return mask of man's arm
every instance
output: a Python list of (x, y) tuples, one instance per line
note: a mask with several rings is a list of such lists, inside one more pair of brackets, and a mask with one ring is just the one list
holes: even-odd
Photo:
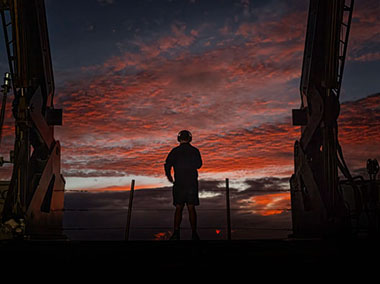
[(197, 169), (200, 169), (201, 168), (203, 164), (200, 152), (197, 148), (197, 155), (198, 153), (197, 158)]
[(173, 151), (171, 151), (168, 155), (165, 162), (164, 166), (165, 172), (165, 174), (169, 181), (172, 183), (174, 182), (173, 178), (171, 174), (171, 169), (173, 166), (174, 162), (174, 158)]

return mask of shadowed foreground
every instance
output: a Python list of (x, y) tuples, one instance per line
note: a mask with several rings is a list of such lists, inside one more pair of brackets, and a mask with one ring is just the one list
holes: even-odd
[(127, 242), (121, 241), (1, 241), (0, 246), (0, 251), (2, 266), (20, 261), (41, 267), (51, 267), (79, 268), (87, 266), (94, 268), (99, 267), (116, 267), (121, 266), (128, 270), (133, 268), (173, 268), (182, 269), (190, 266), (199, 269), (219, 269), (223, 268), (238, 269), (249, 268), (262, 269), (269, 268), (302, 269), (311, 270), (321, 266), (335, 271), (339, 268), (370, 271), (371, 264), (376, 264), (380, 249), (379, 241), (373, 240), (261, 240), (235, 241), (201, 241), (197, 242), (187, 241), (170, 242), (166, 241), (131, 241)]

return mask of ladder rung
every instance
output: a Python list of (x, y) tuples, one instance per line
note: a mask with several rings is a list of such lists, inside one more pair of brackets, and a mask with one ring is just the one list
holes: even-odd
[(7, 27), (11, 25), (13, 23), (11, 22), (10, 22), (6, 24)]
[(13, 40), (12, 40), (8, 42), (8, 46), (9, 45), (13, 43)]
[(345, 42), (344, 41), (340, 39), (339, 41), (343, 44), (345, 44)]
[(341, 24), (346, 27), (348, 27), (348, 24), (347, 24), (343, 22)]

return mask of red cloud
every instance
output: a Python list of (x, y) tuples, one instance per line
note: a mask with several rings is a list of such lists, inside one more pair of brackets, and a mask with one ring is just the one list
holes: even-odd
[[(249, 129), (237, 129), (227, 132), (213, 133), (208, 130), (194, 129), (194, 144), (201, 150), (204, 160), (204, 165), (201, 172), (257, 171), (267, 168), (273, 175), (282, 172), (290, 175), (293, 162), (293, 145), (295, 140), (299, 139), (300, 133), (298, 128), (291, 126), (290, 121), (286, 123), (265, 124)], [(99, 144), (93, 139), (94, 144), (77, 144), (67, 141), (64, 151), (64, 155), (70, 158), (63, 165), (69, 175), (86, 176), (86, 168), (89, 172), (88, 176), (100, 174), (106, 169), (110, 171), (110, 175), (126, 174), (163, 176), (163, 164), (167, 154), (174, 145), (174, 130), (167, 135), (163, 129), (163, 142), (154, 142), (146, 138), (139, 143), (131, 141), (128, 145), (123, 146), (118, 144), (127, 144), (127, 141), (119, 143), (117, 139), (113, 142), (112, 137), (107, 143), (107, 138), (102, 138)], [(379, 132), (379, 94), (354, 102), (350, 102), (342, 104), (342, 113), (340, 119), (340, 139), (348, 162), (355, 167), (361, 167), (365, 162), (364, 158), (379, 154), (377, 146), (380, 141)], [(170, 141), (164, 142), (171, 133), (173, 137)], [(360, 147), (361, 151), (356, 154), (356, 150)], [(156, 128), (153, 133), (160, 133)]]
[(377, 158), (380, 162), (380, 94), (376, 94), (360, 100), (349, 102), (343, 104), (341, 114), (339, 119), (340, 131), (340, 140), (349, 165), (352, 169), (365, 168), (367, 158)]
[[(103, 131), (103, 136), (94, 138), (92, 130), (86, 127), (82, 128), (75, 124), (71, 127), (63, 127), (58, 131), (63, 148), (63, 168), (66, 176), (120, 176), (125, 174), (162, 176), (164, 159), (169, 151), (174, 145), (175, 131), (169, 131), (157, 129), (147, 130), (136, 135), (131, 135), (130, 139), (123, 140), (123, 134), (108, 132), (108, 124), (96, 125), (92, 127)], [(203, 152), (204, 166), (201, 171), (205, 173), (240, 171), (259, 171), (266, 168), (273, 175), (280, 172), (290, 175), (293, 162), (293, 142), (299, 138), (300, 134), (298, 127), (292, 127), (289, 120), (287, 123), (265, 124), (249, 129), (236, 129), (232, 131), (216, 133), (198, 128), (194, 130), (194, 144)], [(364, 166), (367, 158), (379, 158), (380, 132), (380, 95), (377, 94), (358, 101), (343, 103), (339, 120), (340, 130), (340, 139), (347, 161), (353, 169)], [(84, 112), (83, 119), (77, 118), (79, 124), (87, 123), (89, 128), (94, 121)], [(156, 142), (148, 138), (150, 133), (155, 137), (162, 133), (162, 140)], [(126, 190), (123, 186), (114, 190)], [(258, 106), (266, 105), (258, 102)], [(6, 170), (2, 168), (2, 175)], [(134, 127), (129, 126), (132, 132)], [(172, 135), (172, 139), (166, 140)], [(284, 173), (283, 168), (288, 169)]]

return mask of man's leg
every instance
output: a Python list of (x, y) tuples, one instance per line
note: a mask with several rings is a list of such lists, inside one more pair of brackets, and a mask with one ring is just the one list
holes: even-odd
[(195, 240), (199, 240), (199, 238), (197, 232), (197, 214), (195, 209), (195, 205), (191, 204), (187, 204), (189, 215), (189, 219), (192, 231), (192, 239)]
[(177, 204), (174, 216), (174, 230), (173, 234), (170, 239), (173, 240), (179, 240), (180, 238), (180, 227), (182, 219), (182, 214), (184, 206), (184, 204)]
[(182, 219), (182, 214), (184, 206), (184, 204), (177, 204), (176, 207), (174, 219), (174, 229), (175, 231), (180, 229), (180, 227)]

